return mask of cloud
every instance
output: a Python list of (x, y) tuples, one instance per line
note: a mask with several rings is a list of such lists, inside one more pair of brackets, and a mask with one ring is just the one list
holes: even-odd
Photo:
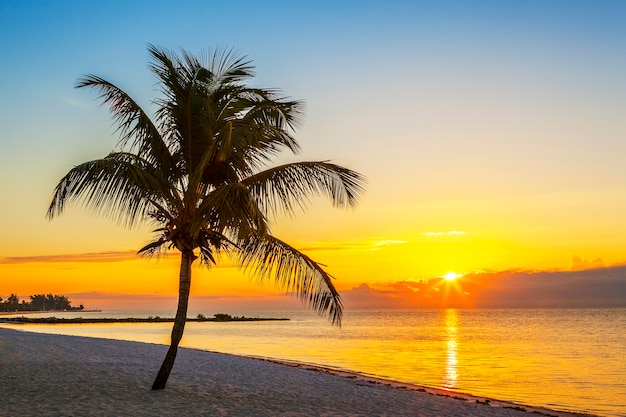
[(575, 255), (572, 256), (570, 270), (577, 270), (597, 268), (601, 268), (605, 266), (603, 259), (597, 258), (591, 261), (588, 260), (583, 257), (579, 257)]
[(424, 236), (433, 237), (441, 236), (466, 235), (467, 233), (463, 231), (444, 231), (446, 232), (438, 231), (431, 231), (422, 233)]
[(355, 250), (378, 250), (384, 247), (409, 243), (405, 240), (393, 239), (368, 239), (370, 240), (358, 241), (329, 241), (313, 242), (306, 246), (300, 247), (297, 249), (305, 252), (320, 251)]
[(28, 256), (16, 257), (10, 257), (0, 258), (0, 264), (44, 263), (78, 262), (117, 262), (142, 258), (136, 251), (129, 250), (127, 251), (113, 251), (89, 253), (75, 254), (47, 255)]
[[(238, 313), (244, 311), (277, 310), (291, 310), (296, 309), (300, 310), (304, 307), (298, 298), (282, 294), (243, 295), (239, 294), (219, 294), (217, 295), (191, 295), (189, 301), (189, 313), (196, 314), (193, 312), (203, 312), (203, 314), (212, 314), (218, 312)], [(170, 316), (174, 316), (177, 304), (177, 294), (130, 294), (93, 292), (86, 292), (66, 294), (74, 306), (82, 304), (88, 309), (135, 311), (162, 311)]]
[(397, 300), (398, 297), (402, 297), (402, 293), (394, 290), (376, 289), (371, 287), (367, 284), (361, 284), (361, 285), (350, 290), (341, 292), (346, 308), (355, 309), (374, 309), (397, 308), (402, 308), (402, 305), (398, 305)]
[(539, 308), (614, 307), (626, 307), (626, 266), (614, 266), (616, 267), (591, 269), (576, 271), (523, 271), (479, 272), (468, 274), (453, 281), (446, 281), (440, 277), (422, 281), (413, 281), (409, 280), (374, 284), (363, 284), (341, 293), (349, 308)]
[[(444, 280), (440, 279), (432, 279), (427, 281), (400, 281), (382, 284), (364, 284), (341, 293), (347, 307), (359, 309), (364, 308), (398, 308), (403, 309), (422, 308), (464, 307), (457, 299), (460, 293), (451, 293), (446, 287), (442, 290), (441, 285)], [(446, 293), (448, 297), (443, 298)]]

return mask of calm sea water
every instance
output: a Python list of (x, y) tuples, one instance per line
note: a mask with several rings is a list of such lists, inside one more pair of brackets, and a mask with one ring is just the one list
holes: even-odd
[[(626, 416), (626, 309), (527, 309), (407, 311), (387, 310), (348, 311), (341, 329), (332, 327), (325, 320), (307, 312), (230, 312), (235, 315), (269, 317), (288, 317), (289, 321), (265, 322), (187, 323), (182, 346), (235, 354), (285, 359), (351, 370), (388, 379), (457, 391), (530, 405), (609, 416)], [(159, 324), (55, 325), (27, 325), (22, 328), (30, 331), (100, 337), (168, 344), (171, 323)], [(173, 316), (173, 312), (102, 312), (98, 313), (74, 313), (70, 316), (143, 317), (150, 315)]]

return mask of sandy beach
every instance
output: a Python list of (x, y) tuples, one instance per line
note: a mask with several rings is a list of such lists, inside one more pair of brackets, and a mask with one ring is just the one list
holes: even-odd
[(166, 346), (102, 339), (40, 334), (0, 327), (0, 416), (11, 416), (289, 416), (506, 416), (529, 417), (533, 415), (570, 416), (574, 414), (529, 407), (366, 377), (361, 375), (318, 367), (185, 349), (181, 348), (166, 390), (155, 392), (149, 389), (166, 351)]

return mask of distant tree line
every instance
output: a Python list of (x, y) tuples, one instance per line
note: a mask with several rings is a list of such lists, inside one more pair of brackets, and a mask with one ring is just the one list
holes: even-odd
[(21, 300), (19, 298), (16, 294), (12, 294), (5, 300), (0, 296), (0, 311), (6, 312), (13, 311), (60, 311), (64, 310), (69, 311), (79, 311), (85, 309), (82, 304), (77, 307), (73, 307), (70, 301), (66, 296), (50, 294), (38, 294), (29, 296), (31, 301)]

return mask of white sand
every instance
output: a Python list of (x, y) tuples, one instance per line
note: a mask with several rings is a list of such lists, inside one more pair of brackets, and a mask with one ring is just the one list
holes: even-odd
[(181, 349), (166, 389), (162, 391), (151, 391), (150, 387), (166, 351), (166, 346), (102, 339), (40, 334), (0, 328), (0, 416), (329, 416), (508, 416), (527, 417), (544, 415), (567, 416), (571, 414), (492, 401), (485, 404), (483, 399), (440, 392), (434, 390), (303, 365), (290, 364), (209, 352)]

